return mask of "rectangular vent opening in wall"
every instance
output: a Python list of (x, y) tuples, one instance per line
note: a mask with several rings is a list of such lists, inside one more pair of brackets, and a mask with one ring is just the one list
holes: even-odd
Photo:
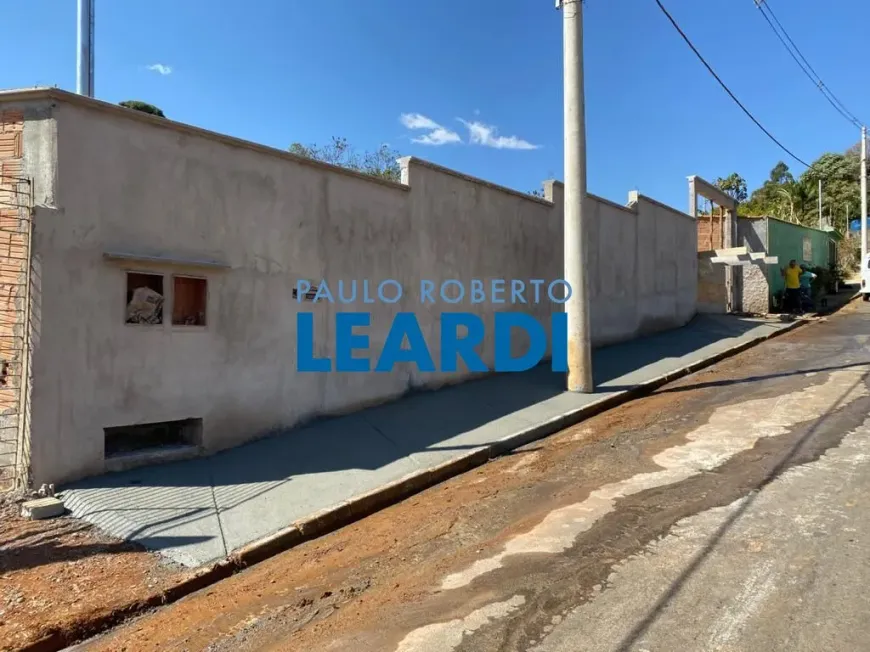
[(107, 459), (136, 453), (153, 452), (176, 447), (192, 447), (199, 446), (202, 440), (203, 422), (201, 418), (191, 418), (182, 420), (132, 425), (104, 428), (104, 454)]
[[(302, 300), (312, 302), (316, 296), (317, 292), (316, 287), (312, 287), (302, 296)], [(294, 300), (299, 300), (299, 295), (298, 288), (294, 288), (292, 291), (292, 296)], [(309, 285), (314, 285), (313, 283), (309, 283)]]

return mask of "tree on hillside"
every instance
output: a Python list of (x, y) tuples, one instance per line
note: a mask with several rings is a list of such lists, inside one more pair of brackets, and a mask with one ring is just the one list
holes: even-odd
[(843, 153), (825, 153), (796, 179), (786, 164), (780, 161), (772, 168), (767, 180), (751, 193), (741, 214), (767, 215), (810, 226), (818, 226), (818, 180), (822, 181), (823, 216), (833, 216), (832, 226), (841, 231), (847, 228), (846, 215), (856, 215), (860, 205), (860, 171), (859, 146), (853, 146)]
[(343, 167), (376, 177), (397, 182), (401, 182), (401, 169), (397, 161), (400, 155), (386, 144), (373, 151), (366, 151), (361, 154), (354, 149), (344, 137), (334, 137), (328, 145), (322, 146), (293, 143), (289, 148), (289, 152), (296, 155)]
[(162, 110), (155, 106), (138, 100), (129, 100), (120, 102), (119, 105), (126, 108), (139, 111), (160, 117), (166, 117)]
[(780, 160), (772, 169), (769, 176), (769, 183), (770, 183), (776, 186), (783, 186), (794, 182), (795, 180), (787, 164)]
[(809, 196), (805, 183), (792, 181), (775, 187), (774, 190), (779, 199), (776, 203), (774, 210), (780, 213), (778, 216), (795, 223), (800, 222), (800, 217), (805, 213), (807, 204), (809, 203)]
[(833, 227), (843, 231), (847, 228), (846, 213), (856, 214), (860, 206), (860, 158), (847, 150), (845, 154), (835, 153), (827, 153), (818, 158), (800, 178), (812, 200), (805, 213), (803, 223), (809, 225), (818, 225), (818, 181), (822, 180), (822, 198), (823, 212), (824, 216), (833, 215)]
[(735, 172), (724, 178), (716, 178), (715, 185), (737, 202), (742, 203), (746, 201), (747, 197), (747, 186), (746, 182), (740, 175)]
[(780, 160), (771, 170), (767, 179), (761, 187), (752, 192), (747, 203), (747, 213), (754, 215), (767, 215), (795, 222), (803, 215), (807, 194), (806, 189), (803, 184), (795, 180), (788, 166)]
[(846, 156), (853, 156), (860, 161), (861, 146), (860, 141), (847, 149), (845, 153)]

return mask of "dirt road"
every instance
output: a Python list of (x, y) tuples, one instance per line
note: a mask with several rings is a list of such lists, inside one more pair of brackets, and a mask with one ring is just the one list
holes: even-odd
[(223, 650), (509, 651), (630, 650), (856, 649), (847, 636), (830, 639), (831, 633), (853, 627), (854, 640), (870, 640), (870, 610), (864, 597), (849, 601), (849, 592), (869, 580), (870, 524), (867, 513), (870, 431), (865, 424), (870, 408), (870, 307), (858, 302), (825, 321), (775, 339), (727, 361), (441, 485), (352, 526), (295, 549), (78, 648), (86, 651)]

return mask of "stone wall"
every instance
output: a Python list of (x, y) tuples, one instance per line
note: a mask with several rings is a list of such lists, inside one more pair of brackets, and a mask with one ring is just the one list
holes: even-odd
[[(739, 307), (742, 312), (764, 314), (769, 312), (771, 297), (769, 277), (771, 273), (778, 273), (778, 266), (770, 267), (763, 263), (754, 263), (741, 268), (740, 298)], [(751, 252), (767, 254), (767, 219), (738, 218), (737, 225), (737, 246), (744, 246)]]

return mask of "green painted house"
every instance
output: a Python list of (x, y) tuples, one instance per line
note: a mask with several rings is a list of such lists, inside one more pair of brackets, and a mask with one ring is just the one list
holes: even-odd
[(737, 226), (739, 243), (754, 252), (764, 251), (770, 256), (778, 256), (778, 265), (765, 266), (763, 275), (757, 272), (754, 280), (745, 274), (745, 282), (754, 282), (761, 281), (761, 275), (766, 283), (769, 300), (784, 288), (784, 280), (779, 269), (786, 266), (791, 259), (795, 259), (798, 264), (805, 264), (811, 267), (822, 267), (829, 268), (837, 259), (837, 245), (843, 236), (836, 231), (813, 228), (792, 223), (773, 217), (739, 217)]

